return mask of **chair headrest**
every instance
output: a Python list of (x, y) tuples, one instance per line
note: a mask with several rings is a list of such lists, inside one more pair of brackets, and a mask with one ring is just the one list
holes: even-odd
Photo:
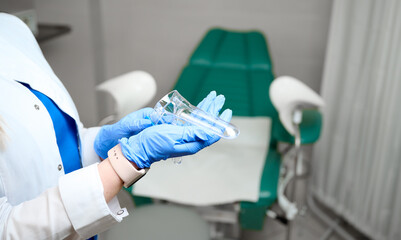
[(293, 112), (298, 109), (309, 108), (318, 108), (324, 105), (323, 99), (315, 92), (301, 81), (292, 77), (286, 76), (282, 76), (275, 79), (272, 83), (269, 90), (270, 97), (273, 104), (277, 110), (279, 114), (280, 120), (285, 128), (291, 135), (295, 135), (295, 128), (293, 122), (292, 123)]

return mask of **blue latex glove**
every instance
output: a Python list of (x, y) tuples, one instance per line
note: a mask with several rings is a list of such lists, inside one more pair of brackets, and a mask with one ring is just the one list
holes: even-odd
[[(167, 124), (160, 125), (149, 127), (138, 134), (129, 138), (122, 138), (120, 141), (122, 151), (125, 157), (136, 164), (140, 168), (148, 168), (153, 163), (160, 160), (164, 160), (168, 158), (178, 157), (193, 154), (206, 147), (218, 141), (220, 137), (200, 127), (187, 125), (185, 126), (179, 126)], [(216, 92), (212, 91), (198, 106), (199, 108), (215, 116), (217, 116), (224, 103), (225, 99), (224, 96), (220, 95), (216, 97)], [(232, 111), (228, 109), (221, 114), (220, 118), (228, 122), (231, 120), (232, 115)]]
[(216, 97), (216, 93), (215, 91), (211, 91), (206, 98), (205, 98), (196, 106), (199, 108), (208, 113), (214, 115), (212, 116), (217, 116), (219, 112), (223, 106), (225, 102), (225, 97), (222, 95), (220, 95)]
[(104, 159), (108, 158), (107, 157), (107, 152), (113, 147), (118, 144), (119, 139), (124, 137), (128, 138), (133, 135), (137, 134), (146, 128), (152, 126), (152, 122), (149, 118), (150, 114), (155, 111), (151, 108), (144, 108), (129, 114), (118, 122), (114, 124), (110, 125), (104, 125), (100, 130), (95, 139), (94, 143), (94, 147), (95, 151), (98, 155)]

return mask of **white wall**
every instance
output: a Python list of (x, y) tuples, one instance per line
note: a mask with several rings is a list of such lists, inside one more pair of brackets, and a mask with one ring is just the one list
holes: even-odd
[(87, 126), (93, 126), (98, 122), (97, 105), (95, 94), (96, 77), (94, 63), (94, 50), (92, 46), (92, 28), (89, 16), (90, 8), (88, 1), (76, 0), (61, 1), (45, 0), (35, 0), (35, 7), (39, 22), (43, 23), (60, 24), (65, 24), (71, 27), (72, 31), (66, 35), (54, 39), (41, 44), (42, 51), (58, 77), (60, 78), (72, 97), (80, 115), (81, 121)]
[(157, 99), (172, 88), (182, 68), (186, 63), (193, 50), (210, 27), (220, 26), (232, 29), (258, 29), (267, 35), (276, 75), (291, 75), (299, 78), (315, 89), (319, 91), (325, 52), (332, 0), (230, 0), (180, 0), (168, 1), (146, 0), (116, 0), (112, 1), (102, 0), (104, 37), (106, 45), (105, 51), (106, 61), (106, 76), (111, 77), (133, 69), (142, 69), (148, 71), (156, 78), (158, 85)]
[[(110, 78), (129, 71), (141, 69), (150, 72), (157, 80), (158, 90), (155, 100), (159, 98), (172, 88), (182, 68), (186, 63), (193, 50), (210, 27), (218, 26), (234, 29), (258, 29), (265, 33), (268, 39), (276, 75), (291, 75), (299, 78), (315, 89), (319, 91), (325, 52), (332, 0), (190, 0), (173, 0), (169, 1), (151, 0), (71, 0), (67, 1), (35, 0), (40, 22), (65, 23), (71, 25), (73, 30), (70, 34), (42, 45), (42, 49), (56, 73), (64, 83), (74, 99), (83, 122), (88, 126), (95, 125), (99, 118), (97, 113), (104, 111), (104, 102), (96, 100), (94, 89), (96, 84), (106, 78)], [(98, 12), (102, 12), (101, 18), (93, 15)], [(100, 5), (101, 10), (95, 8)]]

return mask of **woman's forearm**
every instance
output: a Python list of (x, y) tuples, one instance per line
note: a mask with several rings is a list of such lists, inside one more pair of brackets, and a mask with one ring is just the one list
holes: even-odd
[(109, 202), (121, 189), (123, 185), (123, 182), (113, 168), (108, 158), (104, 160), (99, 164), (98, 165), (98, 169), (101, 180), (103, 185), (104, 191), (104, 195), (106, 202)]

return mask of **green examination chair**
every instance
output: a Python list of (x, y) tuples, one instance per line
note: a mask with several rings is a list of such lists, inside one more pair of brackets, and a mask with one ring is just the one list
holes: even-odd
[[(277, 149), (278, 142), (294, 143), (294, 139), (284, 128), (281, 124), (276, 110), (272, 104), (269, 94), (269, 86), (275, 78), (272, 63), (264, 35), (256, 31), (245, 32), (231, 31), (216, 28), (209, 31), (202, 40), (191, 56), (187, 65), (183, 69), (174, 88), (180, 92), (189, 102), (194, 103), (200, 102), (211, 90), (215, 90), (218, 94), (223, 94), (226, 98), (225, 108), (232, 108), (234, 116), (246, 116), (250, 117), (267, 116), (272, 119), (271, 139), (261, 181), (259, 197), (258, 202), (240, 202), (239, 221), (242, 229), (259, 230), (263, 228), (266, 211), (277, 199), (277, 190), (281, 161), (281, 156)], [(319, 112), (311, 110), (303, 111), (301, 129), (301, 144), (310, 144), (316, 142), (320, 135), (321, 121), (321, 116)]]
[[(278, 187), (282, 162), (282, 157), (277, 148), (279, 142), (294, 144), (294, 139), (281, 124), (278, 113), (272, 103), (269, 93), (269, 88), (275, 77), (265, 37), (260, 32), (252, 31), (248, 32), (230, 31), (219, 29), (212, 29), (203, 38), (183, 69), (174, 87), (191, 103), (199, 103), (212, 89), (226, 97), (226, 108), (232, 109), (234, 116), (261, 117), (270, 117), (272, 121), (269, 145), (260, 185), (259, 198), (258, 202), (240, 202), (239, 223), (242, 229), (259, 230), (263, 228), (266, 212), (278, 198)], [(153, 204), (153, 199), (134, 195), (133, 200), (136, 207), (128, 218), (105, 234), (107, 239), (129, 239), (133, 236), (132, 232), (138, 232), (137, 239), (160, 239), (159, 233), (164, 233), (162, 239), (195, 239), (195, 235), (202, 239), (209, 239), (210, 235), (205, 221), (189, 209), (166, 205)], [(128, 90), (128, 85), (134, 87), (143, 86), (146, 91), (151, 91), (147, 95), (154, 96), (154, 87), (147, 87), (155, 85), (152, 77), (147, 74), (133, 72), (98, 86), (98, 90), (109, 93), (113, 98), (117, 106), (114, 115), (106, 117), (103, 121), (116, 121), (123, 111), (135, 111), (130, 103), (135, 102), (136, 98), (128, 101), (120, 96), (121, 86)], [(314, 110), (303, 110), (300, 127), (301, 144), (312, 144), (319, 138), (322, 118), (319, 112)], [(145, 224), (157, 220), (161, 224), (152, 231), (141, 225), (141, 218)], [(178, 226), (182, 229), (190, 230), (177, 232), (174, 226)], [(114, 89), (111, 85), (119, 85), (120, 89)], [(132, 187), (126, 191), (132, 194)], [(140, 99), (146, 101), (151, 99)]]

